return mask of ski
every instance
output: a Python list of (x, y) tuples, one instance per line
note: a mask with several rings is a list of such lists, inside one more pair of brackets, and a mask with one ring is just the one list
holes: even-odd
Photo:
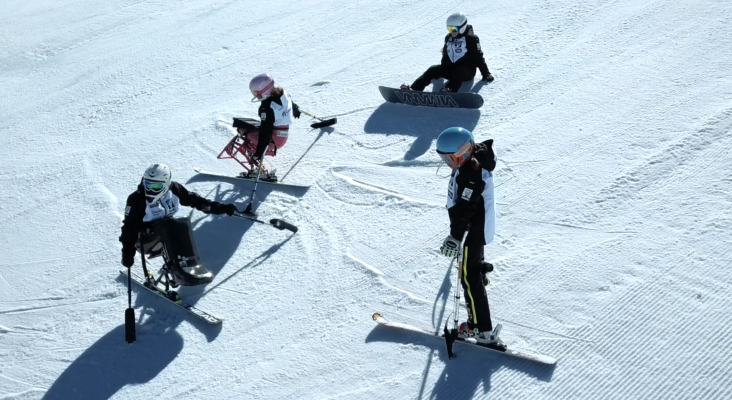
[[(509, 356), (547, 365), (556, 365), (556, 359), (548, 356), (538, 354), (530, 353), (524, 351), (514, 350), (509, 348), (504, 351), (491, 348), (480, 344), (476, 342), (468, 341), (456, 337), (456, 342), (478, 347), (497, 353)], [(445, 337), (440, 333), (436, 333), (406, 324), (390, 321), (385, 318), (379, 313), (374, 313), (372, 317), (374, 321), (382, 325), (398, 329), (402, 329), (427, 335), (431, 337), (437, 338), (442, 340)]]
[[(131, 274), (132, 281), (150, 292), (155, 294), (182, 309), (196, 317), (210, 324), (219, 324), (224, 320), (186, 303), (181, 300), (175, 301), (167, 296), (165, 292), (156, 286), (148, 286), (143, 278), (133, 272)], [(120, 270), (121, 274), (127, 277), (129, 269), (125, 268)]]
[[(199, 167), (193, 167), (194, 171), (198, 174), (212, 176), (229, 179), (232, 179), (254, 183), (256, 182), (256, 180), (239, 176), (235, 176), (217, 173), (206, 171)], [(300, 189), (307, 189), (311, 186), (298, 185), (290, 184), (279, 182), (268, 181), (260, 179), (258, 182), (260, 184), (264, 184)]]

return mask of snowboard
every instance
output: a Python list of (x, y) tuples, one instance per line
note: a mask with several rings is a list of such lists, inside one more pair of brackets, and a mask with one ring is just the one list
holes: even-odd
[[(455, 343), (461, 343), (508, 356), (547, 365), (556, 365), (556, 359), (548, 356), (513, 349), (509, 347), (504, 351), (499, 350), (479, 344), (475, 342), (459, 339)], [(373, 320), (379, 324), (393, 328), (407, 330), (411, 332), (420, 333), (435, 338), (444, 340), (444, 336), (439, 333), (435, 333), (403, 323), (389, 321), (379, 313), (374, 313), (372, 316)]]
[(379, 90), (385, 100), (393, 103), (444, 108), (457, 108), (478, 109), (483, 106), (484, 102), (482, 97), (478, 93), (466, 92), (447, 93), (439, 92), (424, 92), (379, 86)]

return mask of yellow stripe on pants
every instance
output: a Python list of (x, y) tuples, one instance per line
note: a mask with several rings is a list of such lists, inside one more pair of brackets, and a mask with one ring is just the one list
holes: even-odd
[(464, 250), (462, 267), (463, 271), (463, 279), (465, 283), (467, 290), (467, 294), (470, 298), (470, 306), (472, 310), (472, 320), (473, 318), (472, 324), (476, 326), (478, 322), (475, 307), (475, 302), (471, 292), (469, 283), (467, 279), (467, 271), (468, 249), (465, 245)]

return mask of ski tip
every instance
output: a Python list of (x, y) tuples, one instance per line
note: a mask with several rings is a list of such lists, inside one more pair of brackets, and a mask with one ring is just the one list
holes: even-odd
[(377, 321), (383, 319), (383, 318), (380, 313), (377, 312), (372, 315), (372, 319), (375, 321)]

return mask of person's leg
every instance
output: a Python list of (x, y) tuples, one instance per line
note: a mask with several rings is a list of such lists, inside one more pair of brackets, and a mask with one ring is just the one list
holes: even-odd
[(426, 86), (430, 84), (432, 80), (444, 77), (444, 73), (442, 65), (433, 65), (426, 70), (421, 76), (417, 78), (411, 86), (411, 89), (417, 91), (423, 91)]
[(477, 235), (469, 235), (466, 240), (462, 268), (462, 276), (461, 283), (464, 290), (466, 307), (468, 311), (468, 324), (470, 329), (476, 328), (480, 332), (490, 331), (493, 329), (486, 289), (483, 279), (483, 266), (482, 262), (483, 256), (483, 239)]
[(444, 87), (451, 92), (458, 92), (464, 81), (470, 80), (474, 78), (476, 73), (476, 68), (467, 66), (460, 66), (446, 71), (446, 77), (447, 81)]
[(171, 270), (178, 284), (187, 285), (195, 285), (208, 283), (213, 280), (213, 274), (200, 264), (198, 253), (193, 237), (189, 218), (165, 218), (151, 228), (160, 236), (165, 249), (166, 263)]

